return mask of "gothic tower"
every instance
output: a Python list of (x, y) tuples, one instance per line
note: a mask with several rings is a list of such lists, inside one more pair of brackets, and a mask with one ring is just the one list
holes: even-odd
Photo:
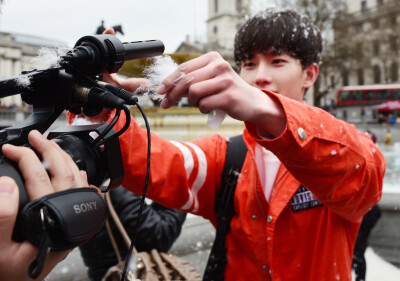
[(245, 15), (249, 14), (250, 4), (251, 0), (208, 0), (208, 4), (209, 14), (207, 22), (207, 43), (210, 47), (214, 47), (215, 50), (223, 51), (232, 51), (233, 49), (234, 38), (238, 27), (243, 21)]

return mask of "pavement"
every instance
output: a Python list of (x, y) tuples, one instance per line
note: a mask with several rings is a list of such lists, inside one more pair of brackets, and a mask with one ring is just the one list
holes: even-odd
[[(211, 223), (201, 217), (188, 214), (187, 218), (183, 226), (181, 235), (173, 245), (169, 252), (187, 261), (202, 275), (205, 268), (215, 235), (215, 230), (211, 224)], [(87, 280), (87, 269), (83, 262), (79, 249), (74, 249), (64, 261), (60, 262), (48, 276), (47, 275), (46, 281), (82, 281)]]
[[(182, 233), (171, 249), (170, 252), (186, 260), (202, 275), (205, 267), (215, 234), (215, 230), (209, 222), (200, 217), (189, 215), (183, 227)], [(80, 254), (79, 249), (74, 249), (71, 253), (65, 260), (58, 264), (56, 268), (52, 271), (46, 279), (48, 281), (82, 281), (87, 280), (86, 269)], [(366, 281), (400, 281), (400, 268), (393, 265), (386, 261), (375, 252), (370, 246), (366, 252), (367, 272)]]
[[(397, 267), (386, 261), (382, 258), (376, 254), (372, 248), (368, 247), (365, 254), (367, 266), (366, 279), (365, 281), (400, 281), (400, 268)], [(353, 273), (353, 281), (355, 279)]]

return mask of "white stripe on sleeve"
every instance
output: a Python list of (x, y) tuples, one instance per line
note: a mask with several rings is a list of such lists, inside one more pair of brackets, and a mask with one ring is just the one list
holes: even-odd
[(182, 153), (184, 158), (184, 163), (187, 176), (187, 179), (189, 179), (194, 167), (194, 162), (193, 157), (189, 149), (184, 145), (176, 141), (170, 141), (171, 143), (181, 150)]
[(189, 145), (193, 148), (198, 158), (199, 166), (199, 168), (197, 176), (193, 184), (192, 189), (191, 189), (195, 200), (195, 204), (193, 210), (193, 212), (197, 212), (199, 207), (199, 205), (197, 195), (204, 183), (207, 175), (207, 161), (204, 152), (197, 146), (191, 143), (186, 143)]
[[(199, 207), (197, 195), (204, 183), (207, 175), (207, 163), (205, 155), (203, 151), (197, 146), (191, 143), (184, 143), (192, 147), (198, 159), (199, 167), (197, 175), (190, 190), (189, 194), (189, 198), (187, 202), (180, 208), (183, 210), (188, 210), (192, 206), (194, 200), (194, 206), (192, 212), (197, 212)], [(181, 150), (184, 159), (186, 172), (187, 174), (187, 178), (189, 178), (193, 170), (194, 166), (194, 160), (190, 150), (184, 145), (180, 143), (175, 141), (171, 141), (171, 143)]]
[[(194, 168), (194, 162), (193, 157), (189, 149), (184, 145), (176, 141), (169, 141), (178, 148), (181, 152), (184, 158), (184, 163), (187, 176), (188, 180)], [(189, 192), (189, 198), (187, 202), (180, 208), (183, 210), (188, 210), (192, 205), (194, 200), (192, 192)]]

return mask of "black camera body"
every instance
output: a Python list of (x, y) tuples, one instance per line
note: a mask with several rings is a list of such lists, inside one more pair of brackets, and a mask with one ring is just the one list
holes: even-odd
[[(82, 112), (89, 116), (96, 115), (104, 109), (116, 109), (116, 115), (110, 124), (99, 124), (65, 127), (54, 130), (48, 134), (48, 138), (58, 143), (60, 147), (70, 155), (79, 168), (87, 172), (89, 184), (101, 187), (108, 178), (110, 183), (102, 188), (103, 192), (120, 185), (124, 176), (118, 136), (124, 132), (114, 132), (113, 128), (122, 109), (128, 117), (130, 110), (126, 107), (135, 103), (135, 99), (129, 93), (115, 86), (106, 86), (100, 82), (103, 71), (111, 73), (117, 72), (126, 60), (156, 56), (164, 53), (164, 44), (160, 41), (156, 40), (121, 43), (117, 37), (103, 34), (83, 37), (77, 41), (75, 47), (59, 60), (58, 65), (44, 70), (25, 71), (16, 77), (0, 80), (0, 98), (12, 95), (20, 94), (23, 101), (33, 106), (33, 113), (21, 123), (0, 130), (0, 147), (7, 143), (19, 146), (29, 146), (28, 135), (34, 128), (44, 134), (65, 109), (77, 114)], [(19, 213), (13, 239), (19, 241), (27, 239), (39, 247), (38, 257), (29, 273), (31, 277), (40, 275), (42, 262), (38, 262), (39, 257), (46, 255), (48, 250), (55, 251), (70, 249), (83, 243), (103, 228), (107, 212), (104, 200), (93, 188), (78, 188), (52, 194), (28, 203), (23, 179), (16, 165), (4, 157), (0, 152), (0, 176), (9, 176), (15, 180), (20, 190), (20, 198)], [(20, 83), (22, 77), (29, 81), (28, 85)], [(124, 128), (129, 126), (130, 119), (128, 118)]]

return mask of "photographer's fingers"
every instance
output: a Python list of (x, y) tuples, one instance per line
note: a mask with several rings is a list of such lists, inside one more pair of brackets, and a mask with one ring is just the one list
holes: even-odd
[[(38, 253), (38, 248), (26, 240), (21, 243), (13, 243), (14, 247), (9, 247), (9, 252), (12, 257), (13, 261), (8, 261), (8, 270), (14, 278), (12, 279), (5, 278), (4, 280), (33, 280), (30, 278), (28, 278), (28, 269), (30, 265), (37, 255)], [(56, 265), (60, 262), (65, 259), (70, 252), (69, 250), (65, 251), (49, 252), (45, 262), (44, 267), (41, 273), (35, 280), (43, 280)], [(14, 270), (10, 270), (10, 263), (14, 268)], [(0, 271), (0, 276), (2, 276)]]
[(19, 169), (21, 172), (24, 179), (25, 186), (30, 200), (34, 200), (41, 197), (53, 192), (53, 187), (52, 189), (51, 183), (46, 171), (42, 165), (39, 159), (32, 149), (25, 147), (19, 147), (8, 144), (4, 144), (2, 150), (3, 154), (12, 161), (18, 164)]
[(64, 151), (55, 143), (52, 141), (48, 140), (44, 137), (37, 131), (31, 131), (28, 137), (30, 143), (42, 157), (44, 163), (50, 175), (51, 179), (51, 183), (55, 191), (59, 191), (73, 187), (82, 187), (87, 186), (87, 182), (82, 176), (78, 168), (69, 155)]
[[(1, 280), (26, 280), (22, 276), (18, 276), (17, 272), (23, 271), (26, 276), (27, 265), (25, 261), (28, 259), (33, 259), (34, 255), (32, 250), (35, 246), (31, 245), (25, 248), (26, 243), (22, 244), (12, 241), (12, 236), (17, 216), (19, 203), (19, 196), (18, 187), (12, 178), (4, 176), (0, 178), (0, 250), (1, 248), (0, 257), (0, 272)], [(26, 251), (26, 249), (31, 248), (30, 252)]]
[(0, 249), (5, 249), (10, 242), (18, 210), (18, 202), (19, 198), (18, 193), (18, 188), (14, 180), (9, 177), (2, 176), (4, 177), (0, 177)]
[(65, 190), (66, 189), (71, 188), (88, 187), (87, 177), (85, 171), (80, 171), (79, 169), (71, 157), (56, 144), (54, 144), (58, 150), (59, 148), (60, 157), (54, 157), (51, 161), (52, 165), (47, 169), (51, 176), (51, 181), (55, 191)]
[[(18, 191), (18, 187), (13, 179), (3, 176), (5, 177), (0, 177), (0, 259), (0, 272), (1, 280), (28, 280), (27, 272), (29, 265), (37, 253), (37, 247), (26, 241), (19, 243), (12, 241), (12, 235), (18, 211), (19, 200)], [(69, 252), (65, 251), (63, 252), (51, 252), (46, 260), (45, 268), (42, 273), (36, 280), (43, 280), (45, 277), (56, 264), (66, 257)]]

